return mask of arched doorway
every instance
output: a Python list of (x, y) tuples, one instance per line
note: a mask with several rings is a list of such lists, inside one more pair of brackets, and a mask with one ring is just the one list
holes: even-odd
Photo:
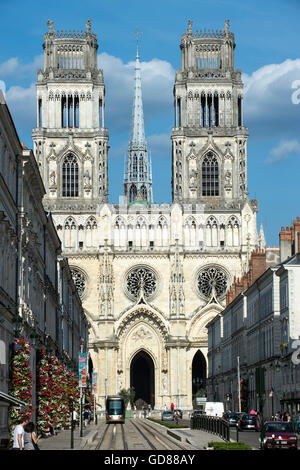
[(200, 391), (205, 390), (206, 390), (206, 361), (204, 356), (200, 350), (198, 350), (193, 359), (192, 366), (192, 396), (193, 400), (195, 399), (196, 395), (200, 393)]
[(154, 364), (152, 359), (149, 354), (144, 351), (139, 351), (134, 357), (131, 362), (130, 371), (130, 386), (135, 388), (135, 402), (142, 400), (148, 404), (150, 404), (152, 408), (154, 408), (155, 402), (154, 370)]

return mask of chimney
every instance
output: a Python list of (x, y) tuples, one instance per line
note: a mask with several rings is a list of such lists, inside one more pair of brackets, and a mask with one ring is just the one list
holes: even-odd
[(264, 250), (256, 249), (258, 250), (253, 251), (250, 262), (251, 281), (251, 284), (266, 271), (266, 254)]
[(292, 255), (292, 233), (289, 226), (288, 228), (287, 226), (286, 231), (283, 226), (282, 228), (281, 226), (281, 231), (279, 234), (280, 254), (280, 261), (282, 262), (288, 258)]

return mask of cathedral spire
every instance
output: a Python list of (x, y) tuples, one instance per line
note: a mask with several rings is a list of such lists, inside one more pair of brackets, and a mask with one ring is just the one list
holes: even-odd
[(135, 68), (135, 80), (132, 113), (131, 134), (128, 149), (128, 154), (127, 165), (124, 178), (124, 192), (130, 203), (136, 200), (145, 201), (149, 203), (153, 202), (152, 189), (152, 177), (151, 162), (149, 162), (147, 146), (145, 135), (142, 95), (141, 74), (141, 68), (139, 59), (138, 36), (140, 32), (136, 30), (137, 40), (137, 48)]

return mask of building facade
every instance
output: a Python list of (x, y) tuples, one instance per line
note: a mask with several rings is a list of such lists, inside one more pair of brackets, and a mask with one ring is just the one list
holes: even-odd
[(87, 349), (88, 324), (82, 306), (67, 260), (61, 256), (61, 244), (50, 213), (45, 212), (42, 200), (46, 192), (33, 151), (22, 147), (2, 92), (0, 93), (0, 275), (0, 448), (9, 438), (9, 405), (30, 405), (19, 400), (12, 390), (11, 378), (13, 373), (11, 362), (14, 342), (16, 338), (23, 338), (30, 347), (30, 369), (32, 377), (31, 403), (33, 407), (32, 421), (36, 420), (38, 406), (37, 393), (37, 377), (39, 364), (40, 350), (45, 348), (49, 354), (58, 356), (69, 364), (77, 365), (81, 344)]
[(240, 70), (234, 70), (235, 41), (227, 20), (223, 30), (193, 33), (191, 21), (181, 40), (181, 69), (176, 72), (174, 91), (174, 109), (175, 123), (172, 132), (172, 204), (153, 204), (151, 168), (144, 131), (139, 55), (136, 60), (134, 102), (123, 199), (119, 205), (108, 202), (108, 132), (104, 125), (104, 73), (97, 69), (97, 39), (88, 20), (85, 32), (55, 32), (50, 20), (44, 39), (44, 69), (38, 72), (37, 93), (37, 127), (33, 130), (34, 150), (46, 188), (45, 208), (51, 212), (89, 321), (91, 325), (89, 345), (93, 366), (99, 377), (98, 398), (103, 407), (105, 395), (118, 393), (121, 388), (135, 387), (135, 400), (142, 399), (157, 409), (172, 401), (181, 409), (189, 409), (199, 384), (205, 385), (207, 369), (207, 325), (224, 307), (227, 287), (248, 268), (251, 251), (265, 244), (262, 234), (257, 232), (256, 214), (258, 209), (257, 201), (248, 199), (247, 178), (247, 128), (243, 123), (243, 87)]
[[(300, 334), (298, 289), (300, 268), (299, 261), (299, 254), (295, 254), (284, 261), (268, 269), (262, 274), (246, 289), (242, 291), (227, 305), (226, 309), (208, 325), (208, 358), (209, 363), (208, 384), (208, 397), (225, 403), (228, 409), (238, 411), (260, 410), (266, 418), (273, 416), (278, 411), (288, 411), (294, 415), (300, 411), (300, 362), (299, 358)], [(240, 386), (237, 373), (239, 367)]]

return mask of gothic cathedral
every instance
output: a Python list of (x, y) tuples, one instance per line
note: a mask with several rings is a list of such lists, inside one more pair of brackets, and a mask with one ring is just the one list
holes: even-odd
[(247, 182), (247, 143), (248, 131), (243, 122), (243, 86), (240, 70), (234, 67), (235, 41), (227, 20), (223, 30), (193, 32), (191, 20), (181, 39), (181, 68), (176, 72), (174, 90), (174, 126), (172, 132), (172, 204), (155, 204), (153, 200), (151, 160), (148, 151), (144, 128), (141, 67), (137, 50), (131, 132), (124, 177), (124, 196), (119, 205), (108, 202), (108, 131), (104, 125), (105, 91), (103, 72), (97, 66), (98, 43), (89, 19), (84, 32), (54, 31), (53, 22), (48, 21), (49, 30), (44, 37), (44, 69), (38, 71), (37, 92), (37, 127), (33, 130), (34, 152), (46, 187), (45, 209), (51, 212), (62, 243), (63, 253), (68, 257), (74, 279), (90, 325), (89, 349), (94, 371), (98, 373), (98, 402), (104, 405), (105, 394), (116, 394), (122, 388), (135, 387), (135, 400), (142, 399), (157, 409), (173, 402), (181, 409), (190, 409), (196, 392), (205, 386), (207, 370), (207, 324), (224, 308), (226, 291), (235, 277), (240, 277), (247, 270), (251, 252), (265, 243), (257, 232), (257, 201), (248, 199)]

